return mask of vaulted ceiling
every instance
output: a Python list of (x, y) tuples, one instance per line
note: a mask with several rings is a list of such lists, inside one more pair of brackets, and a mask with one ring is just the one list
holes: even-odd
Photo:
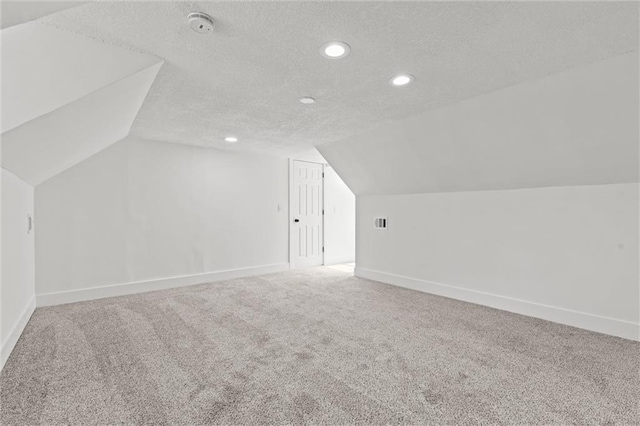
[(1, 166), (29, 183), (36, 185), (69, 168), (128, 135), (132, 124), (162, 64), (160, 59), (152, 55), (142, 54), (43, 25), (34, 21), (2, 29), (2, 105)]
[[(246, 1), (204, 2), (123, 2), (95, 2), (56, 13), (40, 20), (43, 24), (164, 59), (165, 63), (133, 125), (131, 134), (147, 139), (248, 151), (287, 155), (312, 146), (345, 138), (386, 120), (393, 121), (466, 98), (583, 65), (636, 49), (638, 33), (637, 5), (630, 3), (592, 2), (332, 2)], [(193, 11), (208, 12), (216, 22), (213, 33), (205, 35), (194, 33), (187, 24), (186, 15)], [(336, 39), (350, 44), (352, 54), (341, 60), (327, 60), (319, 54), (320, 45)], [(417, 76), (413, 86), (400, 89), (390, 87), (387, 80), (397, 72), (408, 72)], [(241, 140), (231, 148), (222, 139), (231, 133)], [(298, 103), (302, 96), (314, 96), (318, 103), (306, 106)]]
[[(211, 2), (101, 1), (95, 2), (34, 2), (2, 2), (3, 92), (2, 165), (35, 185), (129, 134), (144, 139), (280, 156), (296, 156), (316, 146), (353, 138), (383, 123), (396, 123), (468, 99), (638, 50), (638, 4), (631, 2), (335, 2), (243, 1)], [(215, 21), (213, 33), (202, 35), (190, 30), (185, 16), (194, 10), (208, 13)], [(342, 60), (329, 60), (319, 54), (321, 44), (338, 39), (351, 45), (351, 54)], [(416, 75), (414, 84), (401, 88), (391, 87), (387, 80), (400, 71)], [(303, 106), (298, 99), (312, 95), (318, 102)], [(232, 146), (222, 140), (230, 134), (241, 140)], [(447, 147), (422, 153), (437, 158)]]
[(630, 52), (575, 69), (503, 89), (390, 123), (383, 123), (354, 136), (320, 146), (319, 151), (357, 195), (401, 194), (511, 189), (639, 182), (640, 105), (639, 60), (637, 52)]

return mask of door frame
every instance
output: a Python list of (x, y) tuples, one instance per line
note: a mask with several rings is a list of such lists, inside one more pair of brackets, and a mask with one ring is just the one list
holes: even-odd
[(289, 158), (289, 185), (288, 202), (289, 206), (288, 211), (288, 223), (289, 245), (289, 269), (296, 269), (293, 252), (293, 210), (292, 201), (294, 169), (294, 161), (306, 162), (307, 163), (318, 164), (322, 166), (322, 212), (323, 210), (322, 219), (322, 266), (324, 266), (326, 257), (324, 248), (325, 246), (325, 216), (324, 212), (325, 208), (325, 174), (326, 164), (312, 161), (300, 160), (293, 158)]

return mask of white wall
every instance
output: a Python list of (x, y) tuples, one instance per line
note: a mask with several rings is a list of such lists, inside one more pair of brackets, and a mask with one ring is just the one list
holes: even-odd
[(2, 168), (1, 192), (2, 228), (2, 261), (0, 297), (0, 334), (2, 345), (1, 351), (0, 368), (2, 367), (10, 354), (35, 307), (34, 272), (34, 229), (28, 234), (27, 215), (33, 215), (34, 209), (34, 191), (32, 187)]
[[(357, 275), (470, 301), (624, 337), (638, 339), (639, 306), (638, 241), (638, 184), (607, 185), (491, 191), (379, 196), (359, 196), (357, 203)], [(389, 229), (385, 231), (373, 229), (373, 216), (388, 216)]]
[(337, 174), (333, 168), (328, 165), (325, 169), (324, 191), (325, 195), (325, 220), (324, 224), (325, 232), (325, 265), (353, 262), (355, 258), (356, 210), (355, 196), (347, 186)]
[[(288, 164), (286, 159), (258, 157), (211, 149), (142, 140), (129, 137), (36, 187), (35, 205), (39, 220), (36, 241), (36, 288), (40, 304), (97, 297), (95, 292), (81, 292), (85, 289), (151, 280), (249, 268), (255, 273), (288, 268)], [(103, 295), (121, 294), (128, 291), (157, 288), (136, 286)], [(67, 298), (45, 297), (40, 295), (70, 291)]]
[[(585, 66), (469, 99), (394, 123), (387, 123), (356, 136), (317, 148), (357, 195), (356, 275), (620, 336), (638, 339), (639, 296), (638, 267), (639, 96), (638, 51), (634, 51)], [(388, 231), (372, 230), (375, 215), (389, 216)]]

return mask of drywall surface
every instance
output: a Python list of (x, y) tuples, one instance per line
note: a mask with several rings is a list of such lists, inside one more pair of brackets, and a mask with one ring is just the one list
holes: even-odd
[(325, 247), (325, 265), (350, 262), (355, 261), (355, 257), (356, 209), (355, 196), (333, 169), (328, 165), (325, 169), (324, 191), (325, 197), (324, 203), (325, 207), (324, 229), (325, 235), (324, 245)]
[(336, 170), (356, 195), (379, 194), (398, 194), (506, 189), (535, 187), (638, 182), (639, 168), (639, 59), (637, 51), (483, 95), (393, 123), (385, 124), (357, 136), (317, 147), (319, 151)]
[[(609, 318), (638, 325), (639, 320), (638, 227), (638, 184), (607, 185), (490, 191), (357, 197), (357, 269), (381, 272), (387, 276), (397, 276), (464, 289), (587, 314), (597, 317)], [(373, 230), (373, 217), (388, 216), (388, 230)]]
[[(132, 133), (141, 138), (224, 148), (223, 137), (241, 131), (237, 149), (293, 157), (297, 148), (343, 139), (386, 120), (399, 119), (463, 99), (594, 62), (638, 48), (638, 2), (633, 2), (387, 1), (210, 1), (195, 2), (157, 1), (99, 1), (43, 18), (41, 22), (106, 42), (162, 57), (168, 61), (133, 127)], [(190, 30), (184, 18), (195, 9), (210, 14), (216, 22), (212, 35), (204, 37)], [(351, 44), (351, 54), (340, 61), (328, 60), (318, 52), (323, 43), (338, 39)], [(393, 88), (387, 82), (397, 72), (415, 73), (416, 81), (410, 88)], [(298, 97), (312, 95), (319, 101), (312, 106), (301, 106)]]
[(36, 187), (35, 200), (39, 231), (36, 240), (36, 289), (38, 295), (110, 285), (288, 263), (288, 165), (286, 159), (256, 157), (216, 150), (141, 140), (129, 137)]
[(37, 22), (31, 22), (1, 30), (2, 50), (2, 133), (52, 111), (123, 78), (160, 62), (160, 58), (120, 48), (69, 32), (49, 27)]
[(0, 333), (2, 348), (1, 366), (3, 366), (15, 344), (35, 306), (34, 267), (34, 230), (28, 233), (27, 218), (29, 214), (33, 216), (34, 208), (34, 191), (32, 187), (2, 168), (2, 189), (1, 198), (2, 220), (2, 277), (0, 292)]
[(3, 1), (0, 5), (1, 14), (0, 15), (0, 29), (6, 28), (34, 20), (47, 15), (53, 14), (62, 10), (78, 6), (87, 3), (82, 1)]
[(162, 64), (158, 63), (92, 93), (49, 113), (30, 121), (2, 134), (2, 167), (17, 175), (23, 180), (35, 186), (76, 164), (127, 136), (131, 126)]

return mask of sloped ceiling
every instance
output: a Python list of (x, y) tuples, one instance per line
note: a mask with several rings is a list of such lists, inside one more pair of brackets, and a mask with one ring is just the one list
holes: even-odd
[[(392, 122), (464, 99), (634, 51), (638, 48), (638, 3), (631, 2), (231, 2), (96, 2), (60, 12), (40, 20), (47, 25), (163, 58), (166, 63), (132, 127), (132, 134), (146, 139), (284, 155), (355, 135), (384, 121)], [(204, 11), (215, 18), (214, 33), (200, 36), (189, 29), (185, 18), (190, 11)], [(341, 60), (328, 60), (319, 55), (319, 46), (334, 39), (351, 44), (351, 55)], [(414, 85), (401, 89), (389, 87), (388, 79), (398, 72), (408, 72), (417, 76)], [(297, 101), (302, 96), (314, 96), (319, 102), (306, 107)], [(221, 140), (232, 133), (241, 142), (231, 147)]]
[(358, 135), (318, 147), (319, 151), (357, 195), (395, 194), (508, 189), (551, 186), (639, 182), (639, 60), (637, 51), (604, 60), (588, 66), (507, 88), (431, 111), (393, 123), (382, 124)]
[(42, 25), (37, 22), (30, 22), (2, 30), (2, 133), (10, 130), (26, 122), (63, 106), (111, 83), (160, 62), (157, 57), (141, 54)]
[(132, 123), (161, 65), (156, 64), (83, 97), (37, 119), (28, 122), (2, 135), (2, 166), (32, 185), (37, 185), (82, 161), (128, 135)]
[(2, 30), (2, 104), (1, 165), (28, 183), (36, 185), (87, 158), (102, 149), (126, 136), (162, 64), (161, 59), (150, 55), (138, 53), (34, 22), (28, 22)]

